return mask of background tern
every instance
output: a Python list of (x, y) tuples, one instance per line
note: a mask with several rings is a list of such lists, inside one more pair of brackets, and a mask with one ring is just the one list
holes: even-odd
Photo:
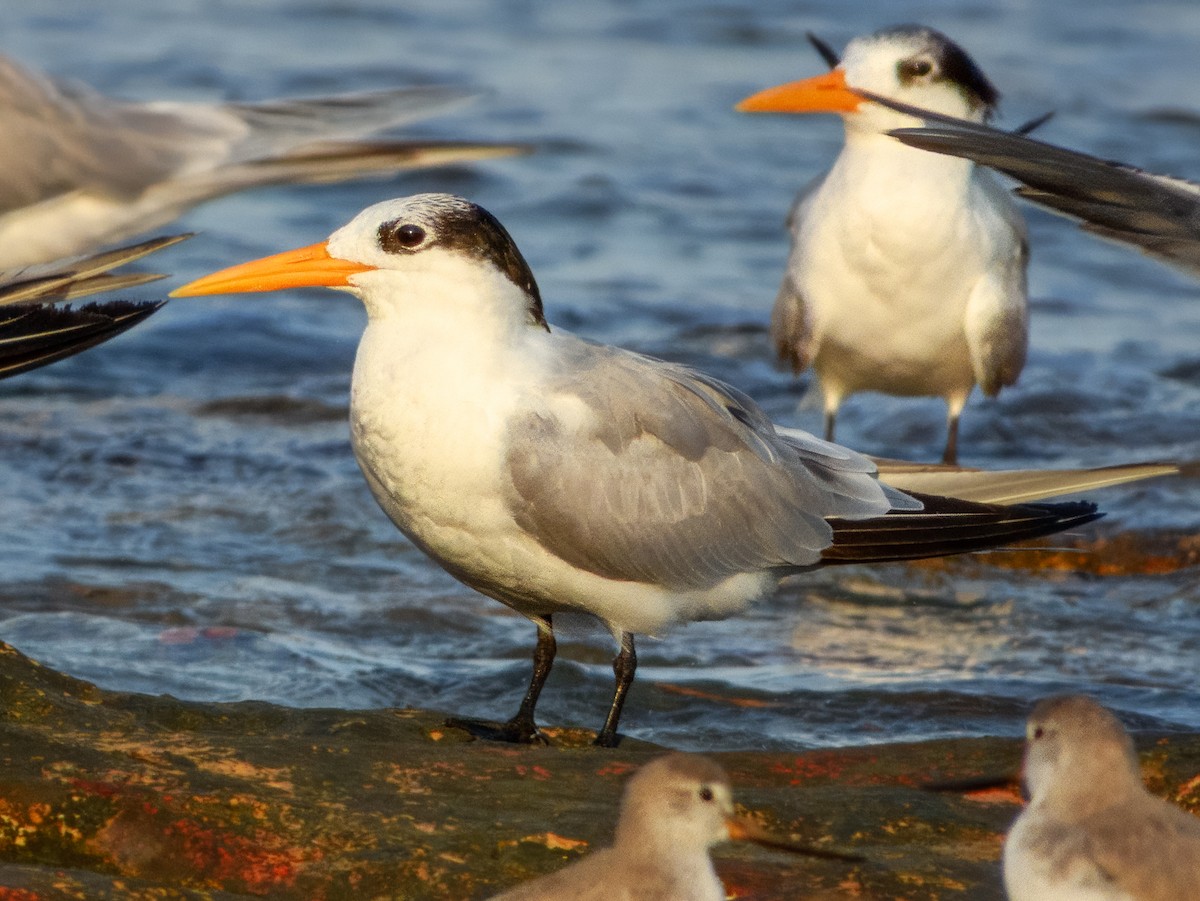
[(449, 111), (472, 97), (471, 93), (448, 87), (427, 87), (253, 103), (128, 102), (106, 97), (77, 82), (53, 79), (28, 70), (0, 56), (0, 241), (0, 270), (91, 252), (99, 246), (160, 227), (198, 203), (224, 194), (269, 184), (336, 181), (406, 169), (523, 152), (524, 148), (509, 144), (411, 141), (365, 137), (409, 122)]
[(1058, 213), (1083, 221), (1083, 229), (1115, 241), (1132, 245), (1157, 258), (1200, 277), (1200, 185), (1183, 179), (1146, 172), (1126, 164), (1108, 161), (1017, 134), (1000, 131), (981, 124), (901, 104), (880, 96), (872, 99), (937, 124), (892, 130), (892, 136), (911, 147), (967, 158), (1000, 171), (1024, 183), (1016, 192), (1022, 197)]
[[(533, 677), (518, 714), (498, 731), (503, 738), (535, 741), (534, 707), (556, 653), (552, 615), (568, 611), (588, 613), (601, 620), (619, 641), (614, 697), (597, 743), (614, 745), (622, 706), (636, 667), (633, 633), (658, 634), (675, 623), (729, 617), (776, 586), (781, 577), (831, 563), (899, 560), (967, 551), (1069, 528), (1097, 517), (1093, 504), (1000, 505), (902, 493), (878, 480), (874, 463), (854, 452), (795, 430), (778, 430), (748, 396), (700, 372), (550, 329), (533, 274), (511, 237), (489, 212), (457, 196), (424, 194), (372, 205), (323, 242), (223, 270), (177, 289), (171, 296), (267, 291), (300, 286), (328, 286), (353, 293), (365, 304), (369, 320), (358, 348), (351, 390), (351, 439), (356, 458), (378, 503), (406, 536), (457, 579), (529, 617), (539, 629)], [(1072, 473), (1038, 497), (1070, 492), (1080, 480)], [(977, 496), (1014, 492), (1011, 474)], [(954, 468), (946, 475), (960, 487), (972, 479)]]
[(1133, 743), (1117, 718), (1087, 696), (1063, 696), (1040, 701), (1028, 720), (1024, 773), (1030, 802), (1011, 828), (1004, 849), (1004, 882), (1010, 901), (1043, 901), (1048, 898), (1077, 901), (1178, 901), (1195, 897), (1200, 881), (1200, 820), (1146, 790)]
[[(769, 89), (742, 100), (737, 109), (753, 112), (836, 112), (844, 118), (845, 144), (831, 170), (802, 189), (788, 218), (793, 244), (772, 317), (772, 334), (778, 353), (797, 373), (811, 366), (818, 377), (824, 406), (826, 439), (832, 441), (838, 408), (847, 396), (867, 390), (897, 395), (943, 397), (948, 405), (948, 432), (943, 461), (956, 462), (959, 415), (976, 383), (990, 397), (1016, 381), (1024, 365), (1028, 341), (1025, 225), (1007, 194), (985, 169), (896, 145), (887, 132), (919, 122), (855, 94), (856, 88), (976, 121), (986, 120), (998, 101), (998, 92), (963, 50), (939, 32), (920, 26), (901, 26), (853, 39), (837, 67), (823, 75)], [(826, 61), (833, 62), (831, 51), (818, 44)]]
[(764, 832), (753, 820), (735, 816), (730, 779), (715, 761), (695, 754), (673, 753), (646, 763), (627, 781), (612, 845), (594, 852), (565, 868), (523, 884), (493, 897), (492, 901), (590, 901), (650, 899), (657, 901), (723, 901), (728, 896), (714, 869), (708, 850), (722, 841), (737, 840), (818, 857), (849, 860), (861, 858), (794, 844)]
[(0, 273), (0, 378), (12, 376), (65, 358), (118, 335), (140, 322), (162, 307), (165, 301), (154, 302), (117, 300), (88, 303), (80, 307), (61, 306), (60, 302), (136, 286), (163, 278), (163, 274), (149, 273), (112, 274), (110, 270), (185, 239), (188, 234), (155, 239), (90, 256), (25, 267)]

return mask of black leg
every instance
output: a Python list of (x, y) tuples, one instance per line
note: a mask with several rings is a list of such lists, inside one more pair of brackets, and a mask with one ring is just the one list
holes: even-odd
[(633, 682), (637, 666), (637, 661), (633, 633), (622, 633), (620, 650), (613, 663), (613, 669), (615, 677), (615, 689), (609, 712), (604, 725), (595, 741), (596, 746), (612, 748), (620, 744), (617, 730), (622, 709), (628, 691)]
[(825, 428), (824, 439), (830, 442), (834, 441), (836, 414), (836, 410), (825, 410), (824, 423)]
[(534, 719), (535, 708), (541, 692), (551, 670), (556, 654), (556, 640), (554, 636), (551, 615), (531, 617), (537, 627), (537, 642), (533, 657), (533, 669), (529, 686), (516, 715), (505, 724), (504, 731), (512, 737), (508, 740), (524, 743), (543, 741)]
[(491, 722), (454, 718), (447, 720), (448, 726), (464, 729), (476, 737), (491, 740), (530, 744), (547, 742), (535, 724), (534, 714), (537, 701), (552, 667), (556, 652), (556, 644), (550, 615), (530, 617), (538, 628), (537, 641), (533, 657), (534, 666), (529, 686), (517, 714), (504, 724)]
[(958, 438), (959, 416), (955, 414), (951, 414), (948, 418), (948, 427), (947, 440), (942, 461), (944, 464), (957, 465), (957, 446)]

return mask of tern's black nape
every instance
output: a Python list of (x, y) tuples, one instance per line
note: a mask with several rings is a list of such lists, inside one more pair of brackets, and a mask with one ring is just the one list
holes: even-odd
[(875, 33), (874, 37), (911, 36), (923, 42), (925, 46), (915, 55), (900, 61), (897, 65), (899, 79), (903, 85), (924, 77), (953, 84), (961, 89), (971, 109), (984, 109), (984, 120), (988, 119), (1000, 101), (1000, 93), (970, 56), (950, 38), (935, 29), (918, 25), (903, 25)]
[(492, 264), (529, 297), (529, 311), (532, 322), (549, 330), (544, 314), (540, 292), (534, 274), (509, 233), (495, 216), (481, 206), (455, 197), (456, 202), (439, 205), (426, 241), (414, 234), (413, 229), (421, 230), (421, 226), (403, 217), (383, 223), (377, 231), (380, 249), (392, 254), (412, 253), (435, 246)]

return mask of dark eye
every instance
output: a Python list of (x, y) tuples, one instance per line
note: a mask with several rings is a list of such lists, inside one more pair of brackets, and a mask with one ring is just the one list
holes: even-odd
[(708, 786), (703, 786), (699, 791), (699, 796), (702, 801), (707, 802), (711, 802), (714, 798), (713, 790)]
[(924, 77), (930, 74), (933, 70), (933, 64), (928, 58), (918, 58), (903, 61), (899, 65), (901, 77), (907, 79)]
[(425, 240), (426, 234), (425, 230), (419, 226), (411, 223), (402, 225), (397, 228), (395, 233), (397, 242), (402, 246), (408, 248), (412, 248), (417, 246)]
[(1033, 739), (1039, 739), (1043, 737), (1044, 733), (1044, 728), (1040, 726), (1034, 728), (1033, 735)]

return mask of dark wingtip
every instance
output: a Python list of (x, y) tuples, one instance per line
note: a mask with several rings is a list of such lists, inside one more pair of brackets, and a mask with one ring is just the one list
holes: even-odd
[(1050, 120), (1055, 116), (1056, 111), (1051, 110), (1029, 120), (1011, 131), (1014, 135), (1027, 136)]
[(1103, 515), (1092, 502), (1003, 505), (984, 504), (909, 492), (925, 506), (919, 511), (893, 511), (885, 516), (856, 521), (837, 519), (828, 520), (835, 531), (833, 544), (822, 553), (822, 562), (828, 564), (904, 561), (986, 550), (1056, 533), (1094, 521)]
[(830, 69), (836, 68), (841, 62), (839, 54), (833, 49), (831, 45), (811, 31), (806, 31), (806, 38), (826, 63)]
[(994, 775), (983, 775), (965, 778), (930, 781), (920, 784), (921, 790), (933, 793), (949, 793), (966, 794), (979, 791), (1018, 787), (1020, 783), (1020, 777), (1012, 774), (998, 774)]
[(11, 314), (0, 318), (0, 379), (17, 375), (64, 359), (117, 336), (144, 320), (165, 305), (166, 301), (143, 302), (109, 301), (102, 303), (90, 303), (77, 308), (41, 306), (15, 308)]

